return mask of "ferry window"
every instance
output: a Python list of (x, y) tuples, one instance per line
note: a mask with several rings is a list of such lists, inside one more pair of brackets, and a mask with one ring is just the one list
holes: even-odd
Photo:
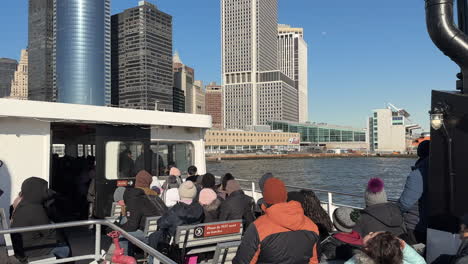
[(193, 145), (189, 143), (157, 142), (159, 143), (151, 144), (150, 149), (155, 156), (152, 163), (152, 174), (156, 176), (169, 175), (170, 166), (174, 166), (178, 168), (183, 173), (185, 173), (188, 167), (192, 165), (194, 161), (193, 154)]
[(53, 144), (52, 147), (52, 152), (53, 154), (57, 154), (59, 157), (63, 157), (65, 154), (65, 144)]
[(139, 142), (132, 142), (110, 141), (112, 142), (107, 142), (105, 152), (106, 150), (106, 156), (105, 171), (106, 179), (112, 180), (117, 179), (134, 178), (136, 174), (140, 169), (144, 168), (144, 158), (143, 143)]

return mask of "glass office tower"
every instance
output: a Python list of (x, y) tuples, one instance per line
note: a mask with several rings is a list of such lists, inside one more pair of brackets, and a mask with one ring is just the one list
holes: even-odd
[(110, 105), (110, 99), (110, 0), (54, 0), (54, 83), (58, 96), (58, 102), (94, 105)]

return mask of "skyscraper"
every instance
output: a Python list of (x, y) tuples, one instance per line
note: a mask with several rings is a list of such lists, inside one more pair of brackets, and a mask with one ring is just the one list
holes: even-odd
[[(174, 87), (183, 91), (185, 99), (185, 112), (188, 113), (194, 113), (192, 114), (200, 113), (200, 109), (197, 112), (197, 108), (201, 108), (200, 102), (201, 98), (201, 93), (200, 84), (196, 85), (195, 76), (195, 70), (188, 66), (183, 63), (178, 52), (175, 52), (173, 59), (174, 83)], [(197, 106), (197, 100), (198, 102), (198, 107)]]
[(205, 101), (205, 114), (210, 115), (212, 119), (213, 128), (218, 129), (223, 129), (223, 106), (222, 89), (221, 85), (216, 84), (216, 82), (213, 82), (206, 86)]
[(53, 79), (53, 27), (54, 5), (54, 0), (29, 0), (28, 23), (28, 100), (49, 101), (56, 101), (56, 91), (54, 90)]
[(205, 114), (205, 93), (203, 85), (203, 82), (199, 80), (195, 80), (197, 81), (194, 81), (193, 90), (193, 96), (194, 94), (193, 101), (194, 99), (193, 104), (194, 108), (193, 108), (191, 113), (198, 114)]
[(18, 64), (16, 60), (7, 58), (0, 58), (0, 98), (9, 96), (12, 83), (14, 78), (14, 74), (17, 68)]
[(185, 113), (185, 98), (184, 91), (174, 86), (173, 89), (173, 112)]
[(308, 61), (307, 57), (308, 55), (307, 44), (303, 37), (303, 28), (292, 28), (288, 25), (278, 25), (278, 63), (280, 70), (290, 78), (294, 80), (298, 94), (299, 122), (304, 123), (308, 121), (308, 74), (307, 69)]
[(172, 16), (161, 11), (154, 5), (145, 1), (140, 1), (138, 6), (127, 10), (112, 17), (112, 87), (113, 93), (119, 93), (113, 99), (113, 103), (125, 108), (148, 109), (154, 109), (157, 102), (158, 110), (173, 111), (173, 82), (172, 59)]
[(272, 120), (298, 121), (298, 94), (293, 80), (279, 70), (278, 66), (277, 13), (277, 0), (221, 0), (222, 47), (222, 73), (224, 100), (224, 120), (226, 128), (244, 128), (251, 125), (265, 125)]
[(24, 99), (22, 100), (28, 99), (28, 51), (23, 49), (21, 52), (21, 56), (19, 64), (15, 73), (14, 74), (14, 78), (11, 87), (11, 92), (10, 97), (18, 99)]
[(54, 0), (54, 48), (53, 52), (54, 64), (54, 86), (57, 93), (59, 102), (94, 105), (109, 105), (111, 98), (111, 74), (110, 69), (111, 65), (110, 48), (110, 0)]

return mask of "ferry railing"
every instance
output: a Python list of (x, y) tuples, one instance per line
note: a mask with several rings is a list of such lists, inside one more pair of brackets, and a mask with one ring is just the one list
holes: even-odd
[(95, 250), (94, 254), (70, 257), (62, 259), (46, 260), (40, 261), (41, 264), (54, 264), (72, 262), (76, 261), (89, 260), (98, 262), (102, 260), (101, 251), (101, 230), (102, 226), (107, 226), (116, 231), (120, 232), (122, 236), (134, 245), (142, 250), (149, 255), (153, 256), (156, 261), (157, 259), (160, 263), (167, 264), (175, 264), (177, 263), (153, 248), (139, 240), (122, 229), (113, 223), (112, 223), (107, 220), (86, 220), (84, 221), (78, 221), (45, 225), (32, 226), (7, 229), (0, 230), (0, 235), (44, 230), (53, 229), (58, 229), (74, 227), (94, 225), (96, 226), (95, 235)]
[[(334, 196), (341, 196), (357, 198), (363, 199), (363, 194), (356, 194), (343, 192), (326, 190), (322, 189), (317, 189), (285, 184), (286, 188), (294, 190), (307, 190), (312, 191), (316, 193), (322, 193), (327, 195), (327, 201), (322, 203), (326, 204), (327, 212), (331, 218), (332, 217), (333, 211), (333, 207), (346, 207), (356, 209), (364, 209), (358, 206), (346, 205), (334, 203)], [(247, 191), (251, 191), (253, 197), (256, 202), (258, 197), (257, 197), (259, 193), (256, 188), (256, 182), (252, 180), (242, 179), (236, 178), (237, 181), (248, 184), (249, 188), (243, 190)], [(389, 203), (390, 202), (396, 203), (398, 201), (393, 199), (388, 199)]]

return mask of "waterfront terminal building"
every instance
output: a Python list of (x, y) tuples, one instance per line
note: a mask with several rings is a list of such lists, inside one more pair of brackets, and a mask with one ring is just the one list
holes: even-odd
[(300, 151), (300, 135), (297, 133), (287, 133), (275, 131), (252, 131), (230, 130), (209, 130), (205, 135), (205, 149), (207, 154), (216, 153), (226, 153), (232, 151), (255, 151), (259, 150), (266, 151)]
[(271, 121), (270, 125), (273, 130), (280, 130), (289, 133), (298, 133), (300, 136), (301, 145), (306, 146), (317, 147), (329, 149), (340, 149), (347, 150), (349, 149), (361, 151), (366, 151), (368, 148), (368, 144), (366, 138), (366, 133), (364, 129), (353, 128), (349, 127), (339, 126), (321, 123), (298, 123), (283, 121)]
[(375, 109), (372, 116), (369, 118), (368, 129), (369, 147), (370, 151), (377, 153), (401, 153), (401, 154), (414, 152), (413, 142), (415, 137), (413, 135), (415, 130), (420, 130), (421, 128), (418, 124), (414, 124), (409, 120), (410, 114), (403, 109), (400, 109), (388, 103), (388, 108), (382, 109)]

